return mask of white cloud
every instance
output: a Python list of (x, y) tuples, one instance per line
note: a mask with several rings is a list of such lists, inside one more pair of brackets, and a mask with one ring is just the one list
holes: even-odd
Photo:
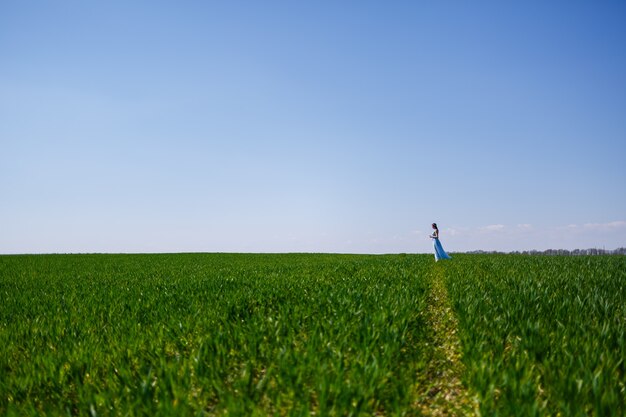
[(599, 223), (548, 225), (538, 226), (526, 223), (511, 224), (494, 224), (471, 227), (454, 227), (443, 229), (444, 248), (461, 251), (481, 249), (486, 250), (501, 250), (505, 251), (518, 250), (543, 250), (551, 248), (562, 249), (590, 248), (597, 247), (616, 248), (626, 245), (626, 221), (622, 220), (610, 221), (612, 222)]
[(453, 227), (449, 228), (445, 228), (444, 231), (445, 234), (451, 236), (461, 236), (474, 233), (474, 232), (471, 228), (463, 227)]
[(505, 226), (506, 225), (500, 224), (491, 224), (493, 225), (488, 225), (482, 228), (483, 231), (492, 232), (496, 231), (500, 231), (504, 230)]
[(587, 223), (583, 225), (583, 228), (588, 230), (593, 229), (603, 231), (607, 231), (618, 230), (626, 227), (626, 221), (612, 221), (614, 222), (598, 223)]

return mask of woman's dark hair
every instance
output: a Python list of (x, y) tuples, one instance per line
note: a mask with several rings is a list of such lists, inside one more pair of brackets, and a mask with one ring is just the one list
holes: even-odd
[(438, 224), (434, 223), (432, 225), (433, 228), (438, 229), (437, 225)]

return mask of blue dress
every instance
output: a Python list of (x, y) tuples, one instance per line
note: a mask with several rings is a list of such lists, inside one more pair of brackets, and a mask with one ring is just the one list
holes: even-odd
[(437, 236), (436, 238), (433, 238), (433, 243), (435, 259), (437, 261), (441, 259), (451, 259), (451, 258), (444, 250)]

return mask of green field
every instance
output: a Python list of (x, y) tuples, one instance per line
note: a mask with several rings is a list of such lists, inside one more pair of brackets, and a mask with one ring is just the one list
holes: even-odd
[[(435, 263), (431, 255), (217, 254), (162, 254), (156, 255), (42, 255), (0, 256), (0, 415), (148, 415), (255, 415), (388, 416), (411, 415), (574, 415), (619, 416), (626, 415), (626, 256), (564, 257), (502, 255), (456, 255), (451, 261)], [(461, 388), (449, 388), (457, 375)]]

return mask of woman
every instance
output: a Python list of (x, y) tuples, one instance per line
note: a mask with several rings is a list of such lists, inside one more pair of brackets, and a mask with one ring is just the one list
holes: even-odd
[(439, 240), (439, 233), (438, 228), (436, 223), (432, 223), (432, 227), (434, 230), (433, 234), (429, 236), (433, 241), (435, 260), (437, 261), (441, 259), (452, 259), (444, 250)]

